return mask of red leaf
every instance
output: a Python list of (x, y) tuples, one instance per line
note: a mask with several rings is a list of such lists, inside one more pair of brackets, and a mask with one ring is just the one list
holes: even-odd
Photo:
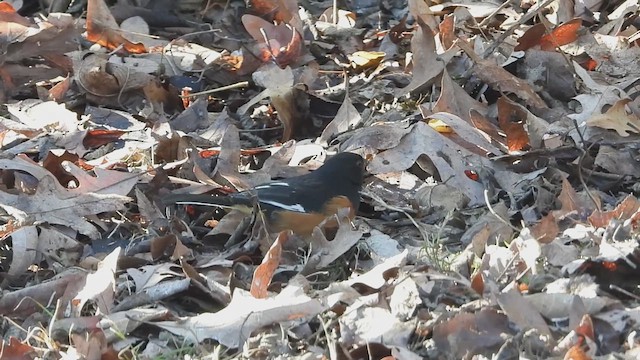
[(90, 130), (87, 134), (83, 140), (83, 145), (85, 148), (92, 149), (112, 142), (116, 140), (126, 132), (119, 130)]

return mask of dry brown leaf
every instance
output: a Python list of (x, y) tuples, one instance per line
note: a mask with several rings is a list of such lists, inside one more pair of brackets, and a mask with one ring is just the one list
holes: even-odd
[(413, 63), (411, 83), (404, 88), (396, 90), (396, 96), (400, 97), (429, 84), (435, 81), (436, 77), (443, 71), (445, 64), (439, 57), (436, 52), (434, 33), (432, 29), (426, 24), (419, 22), (411, 41), (411, 47), (413, 54), (412, 65)]
[(296, 277), (290, 281), (288, 286), (283, 289), (281, 293), (273, 297), (265, 299), (256, 299), (248, 292), (238, 288), (234, 291), (231, 303), (223, 309), (215, 313), (204, 313), (177, 321), (166, 321), (153, 323), (157, 326), (185, 338), (191, 342), (199, 342), (205, 339), (215, 339), (225, 346), (235, 348), (241, 346), (254, 330), (276, 323), (314, 316), (327, 308), (320, 300), (312, 298), (305, 294), (303, 288), (306, 280)]
[(588, 119), (586, 122), (588, 126), (593, 126), (608, 129), (615, 130), (620, 136), (625, 137), (630, 136), (629, 132), (640, 133), (640, 119), (634, 114), (626, 110), (626, 105), (630, 103), (633, 100), (626, 98), (628, 99), (622, 99), (618, 101), (604, 113), (595, 115)]
[(87, 275), (86, 280), (82, 288), (74, 297), (72, 302), (73, 306), (72, 310), (75, 317), (79, 317), (83, 308), (87, 301), (94, 300), (96, 304), (100, 314), (109, 314), (114, 304), (116, 279), (115, 276), (117, 269), (117, 265), (122, 249), (118, 246), (98, 264), (98, 269), (94, 272)]
[[(472, 98), (465, 90), (452, 80), (445, 68), (442, 76), (441, 87), (441, 93), (433, 109), (433, 112), (447, 112), (458, 116), (471, 124), (471, 118), (470, 111), (473, 110), (483, 115), (487, 113), (487, 108), (486, 104), (481, 103)], [(421, 105), (420, 109), (424, 116), (425, 105)]]
[(438, 21), (434, 15), (434, 13), (426, 2), (419, 0), (409, 0), (407, 1), (409, 12), (413, 15), (414, 19), (419, 19), (420, 22), (427, 25), (431, 29), (438, 29)]
[(78, 123), (78, 115), (66, 108), (64, 104), (59, 104), (53, 101), (48, 101), (44, 102), (36, 99), (29, 99), (15, 103), (7, 104), (7, 111), (11, 114), (13, 118), (32, 129), (40, 129), (44, 128), (51, 129), (57, 129), (64, 132), (73, 131), (77, 129)]
[[(46, 18), (39, 18), (35, 22), (17, 14), (11, 6), (4, 2), (4, 9), (0, 13), (0, 35), (6, 40), (3, 62), (19, 62), (27, 58), (35, 56), (42, 56), (52, 60), (48, 65), (61, 69), (67, 73), (70, 69), (65, 65), (68, 59), (63, 54), (77, 48), (77, 38), (80, 34), (74, 26), (74, 21), (70, 14), (51, 14)], [(28, 69), (31, 76), (30, 81), (36, 81), (41, 80), (34, 68), (21, 66), (22, 69)]]
[[(8, 340), (3, 339), (0, 346), (2, 350), (2, 354), (3, 358), (11, 360), (28, 360), (32, 359), (37, 358), (37, 352), (32, 346), (27, 343), (23, 343), (18, 339), (11, 335)], [(0, 3), (0, 7), (8, 3), (2, 2), (4, 3)]]
[(71, 78), (68, 76), (63, 79), (63, 80), (59, 82), (49, 89), (48, 94), (49, 99), (55, 101), (59, 103), (63, 102), (66, 93), (69, 89), (71, 84)]
[(399, 145), (403, 137), (411, 131), (412, 127), (402, 127), (394, 125), (378, 124), (377, 125), (360, 128), (354, 131), (351, 135), (343, 144), (344, 149), (347, 150), (358, 149), (363, 147), (367, 147), (378, 150), (385, 150), (394, 148)]
[(95, 239), (101, 235), (91, 223), (84, 219), (84, 216), (93, 215), (105, 212), (122, 210), (131, 199), (127, 197), (118, 195), (107, 195), (91, 193), (81, 194), (76, 194), (61, 187), (51, 174), (41, 179), (35, 195), (14, 195), (0, 191), (0, 206), (12, 216), (21, 224), (27, 224), (37, 222), (45, 222), (64, 225), (77, 230), (81, 233)]
[[(60, 191), (78, 195), (86, 193), (93, 193), (107, 195), (127, 195), (138, 181), (140, 177), (138, 174), (132, 174), (120, 171), (110, 170), (94, 167), (93, 171), (96, 176), (92, 176), (84, 170), (68, 160), (62, 160), (59, 166), (62, 168), (56, 168), (55, 172), (51, 172), (46, 168), (40, 166), (24, 155), (20, 155), (11, 160), (4, 159), (0, 160), (0, 169), (11, 170), (19, 170), (30, 174), (39, 181), (48, 176), (53, 176), (63, 184), (70, 188), (58, 187)], [(73, 180), (73, 186), (69, 186), (68, 182), (62, 182), (66, 179)], [(65, 176), (55, 176), (64, 172)], [(74, 157), (68, 157), (69, 160), (74, 159)]]
[(347, 346), (360, 345), (364, 345), (370, 343), (382, 343), (395, 346), (406, 347), (413, 330), (409, 322), (403, 322), (386, 309), (379, 307), (358, 306), (352, 309), (348, 309), (338, 320), (340, 324), (341, 342)]
[(448, 320), (436, 325), (433, 330), (433, 339), (437, 347), (444, 353), (450, 354), (456, 358), (460, 358), (489, 351), (497, 351), (503, 342), (501, 335), (512, 333), (507, 316), (499, 313), (496, 310), (485, 308), (474, 314), (468, 313), (461, 313)]
[(112, 308), (113, 312), (123, 311), (150, 304), (150, 303), (159, 302), (174, 296), (185, 293), (192, 286), (192, 280), (188, 278), (181, 278), (161, 282), (153, 286), (149, 287), (143, 292), (130, 295), (121, 300), (117, 305)]
[(640, 202), (632, 195), (630, 194), (625, 197), (623, 201), (617, 205), (615, 209), (610, 211), (603, 211), (595, 210), (588, 218), (589, 222), (595, 227), (606, 227), (611, 220), (615, 219), (624, 221), (628, 219), (637, 212), (640, 207)]
[[(337, 135), (345, 132), (359, 124), (362, 119), (360, 114), (356, 108), (353, 105), (349, 96), (347, 95), (344, 99), (342, 104), (333, 120), (326, 126), (321, 135), (316, 142), (326, 147), (330, 141)], [(346, 94), (348, 94), (347, 90)]]
[(495, 89), (501, 92), (509, 94), (510, 93), (514, 94), (524, 101), (528, 105), (540, 109), (544, 109), (548, 108), (546, 104), (536, 93), (529, 83), (515, 76), (496, 64), (491, 60), (483, 59), (475, 53), (470, 44), (463, 40), (459, 39), (456, 43), (475, 63), (473, 70), (475, 75)]
[(12, 247), (12, 260), (8, 273), (12, 275), (22, 275), (32, 264), (39, 264), (46, 258), (50, 263), (54, 260), (63, 266), (68, 267), (77, 265), (83, 251), (83, 245), (79, 242), (55, 228), (44, 227), (40, 228), (33, 226), (26, 226), (11, 233)]
[(70, 190), (76, 194), (85, 193), (92, 193), (108, 195), (110, 194), (126, 196), (140, 179), (140, 175), (127, 173), (121, 171), (109, 170), (96, 167), (92, 170), (96, 176), (92, 176), (74, 164), (69, 162), (63, 163), (68, 172), (77, 179), (78, 183), (76, 188)]
[(470, 200), (470, 205), (484, 204), (484, 186), (479, 182), (473, 180), (465, 175), (465, 170), (469, 170), (468, 164), (473, 163), (475, 168), (485, 166), (489, 168), (493, 166), (487, 158), (476, 155), (470, 152), (440, 134), (423, 122), (419, 122), (413, 126), (410, 133), (403, 137), (399, 145), (392, 149), (379, 153), (368, 165), (367, 170), (373, 174), (378, 174), (406, 170), (414, 164), (420, 155), (427, 155), (437, 169), (441, 179), (446, 180), (448, 184), (461, 190)]
[[(79, 163), (79, 157), (77, 154), (73, 154), (67, 151), (60, 152), (56, 151), (55, 153), (50, 151), (43, 160), (42, 166), (55, 176), (59, 183), (65, 187), (72, 187), (77, 185), (76, 180), (61, 164), (66, 161), (73, 163)], [(25, 160), (23, 157), (19, 161)]]
[(12, 314), (12, 316), (17, 316), (26, 317), (34, 313), (42, 311), (42, 305), (60, 299), (62, 304), (68, 304), (81, 288), (85, 281), (87, 274), (84, 270), (76, 267), (72, 267), (50, 280), (7, 293), (0, 297), (0, 313), (5, 314)]
[(572, 243), (567, 243), (559, 237), (558, 237), (549, 243), (542, 245), (542, 253), (545, 260), (551, 265), (562, 267), (578, 259), (580, 255), (580, 250)]
[(382, 263), (377, 265), (367, 272), (350, 279), (346, 280), (341, 283), (353, 287), (364, 285), (369, 288), (375, 290), (381, 290), (390, 279), (398, 276), (398, 270), (406, 263), (409, 253), (406, 249), (398, 254), (385, 259)]
[(189, 107), (184, 110), (177, 116), (169, 121), (172, 129), (178, 131), (182, 131), (186, 133), (189, 133), (209, 127), (211, 124), (207, 110), (208, 101), (204, 98), (199, 98), (195, 101), (190, 103)]
[[(491, 144), (491, 142), (476, 128), (458, 116), (445, 112), (441, 112), (430, 115), (428, 118), (438, 120), (450, 127), (455, 133), (445, 135), (450, 139), (466, 149), (481, 156), (485, 156), (488, 154), (499, 156), (504, 155), (504, 152), (500, 149)], [(456, 134), (459, 138), (452, 136)]]
[(545, 216), (536, 224), (532, 226), (531, 230), (532, 234), (539, 242), (543, 244), (547, 244), (554, 240), (559, 231), (559, 227), (556, 219), (552, 212)]
[(88, 95), (92, 96), (92, 100), (99, 104), (108, 104), (109, 100), (121, 101), (123, 94), (131, 90), (141, 91), (150, 83), (156, 81), (153, 76), (140, 71), (136, 71), (129, 66), (110, 62), (101, 55), (91, 54), (82, 59), (74, 59), (74, 68), (76, 69), (75, 80)]
[(247, 14), (242, 16), (242, 23), (247, 31), (260, 46), (260, 53), (259, 57), (263, 62), (274, 61), (278, 65), (283, 67), (294, 63), (299, 60), (304, 53), (303, 41), (299, 32), (294, 28), (287, 24), (283, 23), (275, 25), (257, 16)]
[(351, 62), (353, 67), (358, 70), (363, 70), (377, 67), (385, 57), (386, 54), (384, 52), (376, 51), (357, 51), (347, 56)]
[(257, 71), (253, 73), (252, 77), (257, 84), (266, 89), (238, 109), (238, 113), (245, 113), (254, 105), (263, 99), (269, 97), (273, 106), (277, 110), (279, 119), (283, 125), (284, 129), (283, 134), (283, 141), (288, 141), (293, 137), (296, 126), (302, 116), (299, 111), (296, 105), (294, 83), (294, 77), (292, 69), (288, 66), (283, 69), (274, 64), (266, 64)]
[(250, 188), (267, 182), (271, 180), (270, 175), (260, 172), (249, 174), (240, 174), (239, 169), (241, 148), (240, 150), (240, 139), (238, 129), (234, 126), (229, 126), (226, 130), (223, 138), (221, 142), (221, 150), (216, 165), (213, 178), (218, 183), (228, 185), (238, 190), (245, 190)]
[[(553, 293), (537, 293), (535, 294), (523, 295), (543, 317), (550, 319), (562, 317), (566, 317), (571, 311), (573, 304), (574, 298), (578, 296), (573, 294)], [(592, 297), (594, 298), (580, 297), (585, 306), (586, 312), (589, 314), (597, 314), (605, 307), (610, 305), (616, 303), (616, 300), (604, 297)]]
[(182, 274), (178, 272), (179, 268), (175, 263), (162, 263), (160, 264), (143, 266), (139, 269), (135, 268), (130, 268), (126, 270), (127, 274), (131, 277), (135, 285), (135, 293), (141, 293), (146, 289), (156, 285), (166, 279), (177, 277), (178, 278), (182, 276)]
[(616, 144), (609, 145), (601, 144), (595, 159), (594, 165), (603, 169), (612, 174), (623, 176), (630, 176), (634, 178), (640, 178), (640, 161), (636, 158), (634, 149), (625, 146), (621, 147)]
[[(513, 283), (508, 285), (506, 290), (496, 295), (496, 299), (500, 307), (508, 316), (510, 321), (514, 322), (520, 329), (524, 330), (531, 329), (535, 329), (542, 334), (551, 337), (552, 334), (550, 329), (539, 312), (535, 311), (527, 300), (522, 296)], [(524, 309), (529, 309), (526, 311), (521, 311)]]
[[(501, 221), (492, 213), (488, 212), (471, 224), (461, 237), (460, 241), (464, 244), (473, 244), (473, 251), (477, 256), (481, 256), (488, 245), (495, 244), (512, 238), (513, 229)], [(508, 210), (504, 203), (500, 202), (494, 206), (494, 213), (503, 219), (508, 218)]]
[(338, 8), (334, 20), (334, 11), (333, 7), (328, 7), (318, 18), (318, 20), (315, 25), (322, 32), (327, 32), (330, 28), (339, 29), (350, 29), (355, 27), (356, 23), (356, 18), (357, 16), (354, 12)]
[(591, 356), (587, 355), (587, 353), (583, 350), (581, 345), (580, 344), (576, 344), (570, 348), (565, 354), (563, 359), (566, 360), (591, 360), (592, 358)]
[(10, 3), (6, 2), (2, 2), (0, 5), (0, 22), (21, 25), (22, 27), (15, 28), (3, 26), (2, 30), (0, 30), (0, 34), (4, 37), (9, 38), (13, 37), (15, 33), (19, 34), (23, 32), (25, 28), (34, 24), (28, 20), (28, 19), (18, 14), (15, 9)]
[(502, 149), (507, 149), (506, 140), (504, 135), (499, 133), (499, 128), (492, 122), (483, 114), (478, 111), (471, 109), (469, 112), (471, 122), (477, 129), (483, 133), (498, 146)]
[(562, 182), (562, 189), (560, 195), (557, 197), (561, 204), (561, 208), (555, 215), (558, 217), (562, 217), (567, 214), (579, 210), (581, 205), (580, 204), (581, 202), (578, 195), (569, 182), (565, 177)]
[(478, 270), (471, 278), (471, 287), (476, 293), (482, 297), (484, 293), (485, 286), (483, 277), (482, 273)]
[(103, 331), (93, 331), (85, 334), (73, 332), (69, 335), (71, 344), (82, 357), (87, 360), (114, 360), (118, 359), (118, 354), (109, 344)]
[[(352, 229), (351, 223), (349, 219), (349, 209), (340, 209), (337, 214), (323, 221), (319, 226), (315, 228), (312, 234), (312, 250), (307, 264), (304, 270), (311, 270), (310, 265), (315, 269), (322, 269), (326, 267), (355, 245), (363, 235), (362, 231)], [(320, 228), (328, 227), (329, 229), (335, 228), (337, 222), (339, 228), (332, 241), (328, 241)]]

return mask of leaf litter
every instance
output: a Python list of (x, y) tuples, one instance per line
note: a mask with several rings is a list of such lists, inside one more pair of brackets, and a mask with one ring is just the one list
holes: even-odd
[[(414, 0), (379, 3), (353, 2), (334, 8), (327, 2), (254, 0), (161, 2), (88, 0), (71, 3), (7, 1), (0, 3), (0, 31), (5, 50), (0, 60), (0, 222), (2, 238), (0, 312), (3, 316), (2, 359), (29, 359), (48, 356), (71, 359), (286, 358), (420, 359), (425, 358), (637, 358), (640, 354), (638, 189), (640, 120), (638, 6), (635, 1), (451, 2)], [(357, 152), (368, 160), (359, 213), (353, 222), (343, 211), (324, 221), (307, 239), (289, 233), (269, 234), (259, 214), (188, 206), (166, 206), (162, 201), (169, 193), (227, 195), (268, 181), (309, 173), (336, 152)]]

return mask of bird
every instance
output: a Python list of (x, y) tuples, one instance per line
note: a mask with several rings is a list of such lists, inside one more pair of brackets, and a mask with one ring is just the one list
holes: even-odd
[(316, 226), (327, 218), (336, 214), (341, 208), (349, 208), (349, 218), (354, 219), (360, 203), (360, 194), (365, 171), (365, 160), (359, 154), (348, 152), (341, 152), (330, 158), (320, 167), (316, 170), (307, 174), (265, 183), (241, 192), (234, 193), (227, 196), (213, 196), (205, 194), (172, 194), (161, 200), (166, 204), (195, 205), (234, 208), (250, 214), (257, 202), (257, 207), (264, 215), (265, 222), (269, 231), (276, 232), (291, 230), (294, 234), (305, 237), (310, 236)]

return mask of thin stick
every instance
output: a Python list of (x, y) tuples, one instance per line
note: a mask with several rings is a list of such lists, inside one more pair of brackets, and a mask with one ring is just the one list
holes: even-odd
[(190, 95), (180, 95), (181, 98), (185, 98), (213, 93), (239, 88), (248, 87), (249, 83), (248, 81), (242, 81), (244, 82), (240, 82), (233, 84), (213, 89), (203, 91), (189, 94)]
[(502, 10), (508, 6), (517, 1), (515, 0), (509, 0), (504, 2), (499, 6), (499, 7), (490, 14), (483, 20), (478, 24), (478, 28), (480, 28), (484, 27)]
[(419, 232), (425, 242), (428, 242), (428, 237), (422, 228), (412, 216), (406, 211), (402, 209), (388, 204), (381, 198), (374, 194), (370, 192), (365, 192), (365, 194), (370, 197), (381, 205), (390, 210), (397, 211), (405, 215), (409, 219)]
[(521, 230), (512, 225), (512, 224), (500, 216), (493, 208), (489, 200), (488, 193), (488, 189), (484, 189), (484, 199), (487, 206), (490, 212), (500, 221), (511, 228), (512, 229), (517, 232), (520, 232)]

